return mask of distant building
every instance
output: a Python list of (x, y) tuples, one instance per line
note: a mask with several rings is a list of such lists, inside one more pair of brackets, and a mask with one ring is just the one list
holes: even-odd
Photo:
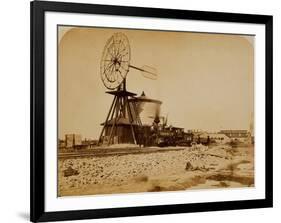
[[(187, 129), (187, 134), (191, 136), (192, 141), (197, 143), (201, 143), (203, 142), (201, 138), (201, 134), (202, 136), (205, 132), (206, 134), (206, 132), (200, 129), (189, 129), (188, 131)], [(204, 138), (204, 142), (206, 143), (207, 142)]]
[(187, 130), (187, 133), (191, 133), (196, 135), (204, 133), (204, 131), (200, 129), (191, 129)]
[(68, 148), (72, 148), (78, 146), (82, 146), (82, 136), (79, 134), (66, 134), (65, 137), (65, 147)]
[(98, 145), (98, 140), (88, 139), (85, 138), (82, 142), (82, 146), (85, 148), (90, 148), (94, 147)]
[(205, 140), (209, 138), (210, 142), (214, 142), (220, 144), (225, 144), (231, 142), (231, 138), (224, 134), (220, 133), (202, 133), (200, 136), (201, 139)]
[(252, 144), (254, 144), (255, 140), (254, 137), (255, 139), (254, 126), (254, 119), (253, 114), (252, 112), (251, 117), (249, 129), (250, 137), (249, 135), (251, 143)]
[(59, 147), (60, 149), (65, 148), (65, 141), (60, 139), (59, 140)]
[(244, 142), (248, 140), (250, 135), (250, 132), (246, 130), (222, 130), (218, 133), (224, 134), (230, 138), (231, 140), (236, 141)]

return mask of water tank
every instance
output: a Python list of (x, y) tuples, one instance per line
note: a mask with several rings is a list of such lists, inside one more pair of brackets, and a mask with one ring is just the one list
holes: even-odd
[(147, 97), (143, 91), (140, 97), (135, 97), (129, 100), (130, 102), (130, 106), (135, 106), (136, 109), (135, 109), (142, 123), (142, 125), (146, 125), (151, 126), (155, 119), (158, 119), (159, 121), (160, 115), (160, 108), (162, 103), (160, 100), (152, 99)]

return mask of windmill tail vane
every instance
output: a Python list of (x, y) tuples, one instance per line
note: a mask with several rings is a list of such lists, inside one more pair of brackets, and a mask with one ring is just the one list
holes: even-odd
[(129, 65), (129, 67), (137, 70), (141, 71), (141, 73), (144, 77), (152, 80), (156, 80), (158, 78), (158, 74), (156, 69), (152, 67), (145, 65), (140, 68), (132, 65)]

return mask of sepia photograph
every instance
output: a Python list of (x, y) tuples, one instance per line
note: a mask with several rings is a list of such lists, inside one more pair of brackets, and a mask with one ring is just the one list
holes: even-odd
[(57, 30), (57, 81), (58, 96), (57, 111), (58, 116), (57, 155), (57, 197), (130, 193), (141, 193), (195, 190), (226, 190), (234, 188), (242, 188), (255, 187), (255, 161), (254, 100), (254, 73), (255, 35), (135, 29), (58, 25)]

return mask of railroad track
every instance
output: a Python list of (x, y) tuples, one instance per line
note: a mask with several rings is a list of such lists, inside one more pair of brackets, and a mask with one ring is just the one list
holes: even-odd
[(113, 149), (109, 148), (95, 149), (84, 150), (75, 152), (63, 153), (58, 153), (58, 158), (61, 159), (77, 158), (84, 157), (96, 157), (113, 156), (117, 156), (133, 154), (140, 154), (153, 153), (162, 152), (173, 151), (177, 151), (185, 149), (186, 148), (178, 148), (174, 147), (176, 148), (123, 148)]

